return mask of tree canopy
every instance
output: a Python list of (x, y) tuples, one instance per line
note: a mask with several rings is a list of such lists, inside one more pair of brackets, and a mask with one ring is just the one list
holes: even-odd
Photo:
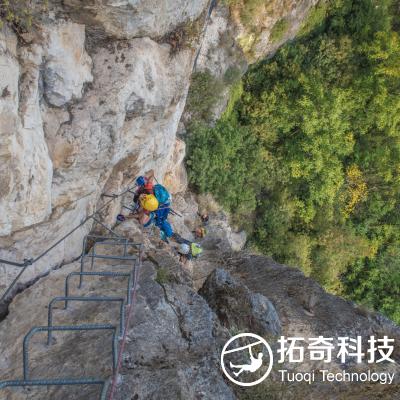
[(322, 11), (310, 14), (310, 22), (298, 39), (282, 47), (275, 56), (252, 67), (243, 79), (240, 92), (221, 119), (212, 128), (199, 121), (191, 127), (188, 159), (190, 180), (198, 190), (211, 192), (251, 234), (250, 243), (260, 251), (273, 257), (278, 261), (301, 268), (306, 274), (315, 278), (329, 290), (381, 311), (400, 323), (400, 209), (400, 37), (395, 15), (399, 13), (399, 3), (388, 0), (330, 0), (324, 6)]

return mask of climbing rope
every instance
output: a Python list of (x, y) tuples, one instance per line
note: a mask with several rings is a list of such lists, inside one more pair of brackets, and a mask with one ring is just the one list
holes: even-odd
[[(125, 328), (119, 350), (118, 355), (116, 370), (113, 377), (109, 396), (109, 400), (114, 400), (114, 395), (118, 381), (119, 372), (122, 365), (122, 358), (127, 338), (127, 334), (133, 312), (132, 312), (136, 302), (136, 298), (137, 286), (138, 279), (142, 265), (143, 251), (143, 243), (139, 250), (139, 261), (136, 268), (135, 267), (134, 283), (132, 291), (132, 295), (130, 304), (128, 310), (128, 314), (126, 318)], [(143, 234), (143, 228), (142, 230), (142, 236)]]

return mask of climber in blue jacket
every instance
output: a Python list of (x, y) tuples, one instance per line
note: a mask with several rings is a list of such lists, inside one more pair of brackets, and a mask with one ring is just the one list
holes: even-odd
[(150, 214), (150, 218), (144, 225), (144, 227), (149, 227), (153, 222), (160, 230), (160, 235), (162, 240), (168, 242), (168, 238), (172, 237), (174, 234), (173, 228), (167, 219), (170, 212), (169, 204), (164, 204)]

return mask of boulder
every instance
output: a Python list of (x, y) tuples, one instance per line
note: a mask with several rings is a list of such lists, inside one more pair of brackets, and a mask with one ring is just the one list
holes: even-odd
[(199, 292), (207, 301), (210, 306), (216, 313), (223, 326), (235, 330), (255, 333), (261, 335), (279, 335), (281, 331), (280, 321), (274, 306), (267, 298), (260, 294), (251, 292), (247, 287), (234, 278), (225, 270), (218, 268), (213, 271), (209, 276), (202, 287)]

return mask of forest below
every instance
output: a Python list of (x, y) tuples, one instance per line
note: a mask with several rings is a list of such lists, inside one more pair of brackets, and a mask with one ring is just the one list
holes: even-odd
[(191, 185), (199, 192), (211, 192), (231, 214), (233, 222), (249, 232), (249, 246), (279, 262), (298, 267), (307, 275), (315, 279), (329, 291), (381, 312), (400, 324), (400, 73), (399, 2), (387, 0), (331, 0), (319, 4), (309, 15), (296, 39), (286, 44), (271, 58), (252, 66), (242, 79), (231, 83), (230, 101), (224, 114), (216, 123), (209, 123), (207, 109), (213, 100), (217, 84), (205, 71), (194, 76), (188, 103), (194, 103), (202, 90), (202, 104), (193, 104), (198, 111), (189, 129), (187, 161)]

